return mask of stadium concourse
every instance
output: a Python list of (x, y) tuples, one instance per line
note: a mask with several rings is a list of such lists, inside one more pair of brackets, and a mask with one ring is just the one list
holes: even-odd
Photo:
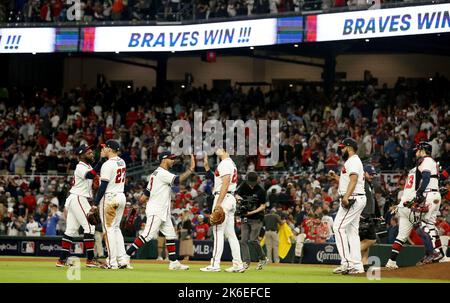
[[(256, 87), (245, 93), (238, 88), (229, 88), (225, 93), (200, 87), (177, 94), (166, 94), (162, 101), (146, 88), (119, 91), (109, 85), (99, 89), (74, 88), (62, 96), (46, 89), (23, 91), (13, 88), (2, 91), (0, 101), (0, 234), (13, 235), (60, 235), (64, 231), (65, 220), (62, 214), (64, 202), (70, 187), (70, 176), (77, 162), (72, 152), (74, 147), (84, 143), (96, 146), (113, 137), (123, 145), (122, 156), (130, 168), (126, 185), (127, 203), (122, 228), (125, 236), (134, 237), (143, 229), (146, 214), (137, 201), (146, 184), (145, 176), (155, 167), (157, 154), (169, 148), (172, 137), (170, 131), (171, 122), (180, 119), (192, 120), (194, 111), (203, 111), (206, 118), (231, 119), (279, 119), (281, 124), (280, 147), (281, 158), (277, 166), (268, 168), (260, 166), (261, 156), (250, 157), (236, 156), (235, 160), (240, 171), (240, 182), (247, 171), (257, 171), (268, 198), (268, 209), (278, 212), (295, 234), (305, 233), (308, 242), (322, 243), (335, 241), (328, 223), (335, 215), (338, 207), (337, 184), (325, 176), (330, 169), (336, 170), (342, 161), (337, 152), (337, 144), (344, 137), (351, 136), (358, 141), (360, 157), (367, 163), (373, 164), (378, 171), (395, 171), (402, 175), (415, 163), (412, 147), (421, 140), (430, 141), (433, 147), (433, 156), (444, 167), (450, 166), (450, 117), (448, 80), (436, 74), (432, 80), (410, 87), (400, 79), (394, 89), (376, 89), (369, 83), (359, 86), (340, 86), (328, 99), (315, 84), (304, 83), (300, 89), (272, 90), (264, 93)], [(209, 239), (211, 235), (206, 225), (210, 211), (211, 180), (204, 178), (202, 163), (198, 161), (198, 172), (192, 176), (187, 185), (174, 188), (172, 214), (177, 227), (181, 229), (182, 217), (190, 221), (192, 238), (197, 239)], [(396, 220), (391, 220), (389, 209), (398, 201), (405, 178), (391, 185), (382, 178), (375, 184), (377, 202), (388, 228), (387, 237), (382, 241), (391, 243), (395, 238), (398, 227)], [(441, 233), (449, 234), (449, 193), (442, 202), (440, 221)], [(180, 161), (175, 170), (183, 171), (184, 162)], [(421, 244), (416, 238), (412, 236), (411, 243)], [(212, 156), (210, 165), (214, 167), (216, 159)]]

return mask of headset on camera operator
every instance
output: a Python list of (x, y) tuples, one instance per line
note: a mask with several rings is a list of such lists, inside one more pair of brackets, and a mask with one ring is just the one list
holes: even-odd
[(246, 267), (248, 267), (251, 261), (249, 246), (252, 245), (257, 254), (259, 262), (256, 269), (259, 270), (268, 263), (265, 255), (259, 243), (258, 238), (263, 224), (266, 199), (266, 193), (262, 187), (258, 183), (258, 175), (254, 172), (249, 172), (246, 177), (246, 181), (239, 186), (237, 190), (237, 197), (238, 201), (236, 215), (241, 216), (241, 239), (240, 243), (241, 249), (242, 259)]
[(364, 166), (365, 184), (365, 192), (367, 201), (364, 209), (361, 215), (359, 230), (359, 234), (361, 243), (361, 251), (363, 266), (367, 268), (369, 252), (369, 248), (376, 243), (376, 231), (378, 223), (381, 217), (381, 213), (377, 203), (375, 199), (374, 191), (372, 185), (373, 178), (377, 174), (375, 168), (371, 165)]

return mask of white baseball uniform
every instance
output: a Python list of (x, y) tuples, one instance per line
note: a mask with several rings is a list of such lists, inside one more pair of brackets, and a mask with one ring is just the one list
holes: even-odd
[(415, 186), (416, 178), (416, 167), (415, 167), (409, 171), (407, 177), (402, 195), (398, 207), (397, 214), (399, 221), (399, 231), (396, 240), (400, 240), (401, 246), (405, 243), (409, 236), (413, 227), (414, 220), (414, 214), (412, 213), (410, 208), (404, 206), (404, 202), (409, 202), (415, 198), (416, 194)]
[(146, 207), (146, 213), (147, 221), (144, 230), (141, 235), (147, 242), (158, 237), (159, 230), (163, 233), (167, 240), (173, 240), (177, 238), (176, 233), (171, 218), (171, 197), (172, 187), (176, 177), (178, 177), (162, 167), (158, 167), (150, 176), (147, 188), (150, 194)]
[(436, 177), (431, 177), (430, 181), (425, 190), (424, 193), (426, 204), (429, 208), (428, 213), (424, 216), (423, 220), (428, 224), (433, 225), (436, 223), (436, 215), (441, 203), (441, 196), (439, 190), (439, 185), (437, 175), (438, 175), (439, 169), (438, 164), (430, 157), (425, 157), (418, 167), (419, 172), (423, 172), (427, 171), (430, 172), (431, 176), (436, 176)]
[(124, 187), (126, 176), (126, 165), (124, 160), (117, 156), (109, 159), (102, 165), (100, 175), (101, 181), (107, 181), (108, 183), (105, 194), (100, 203), (100, 214), (104, 231), (106, 235), (105, 240), (108, 252), (107, 264), (113, 268), (117, 268), (120, 263), (125, 263), (129, 257), (126, 254), (124, 241), (122, 233), (120, 229), (120, 224), (126, 203), (126, 198), (124, 192)]
[[(428, 171), (431, 176), (430, 180), (424, 192), (425, 202), (429, 209), (422, 219), (421, 226), (424, 232), (430, 236), (433, 247), (436, 253), (441, 249), (441, 242), (438, 231), (438, 228), (435, 227), (438, 212), (441, 204), (441, 195), (439, 189), (439, 180), (438, 182), (439, 167), (437, 163), (430, 157), (425, 157), (418, 167), (418, 170), (423, 173), (423, 172)], [(417, 188), (421, 185), (416, 184)]]
[(213, 256), (211, 260), (211, 266), (219, 268), (224, 246), (224, 237), (227, 238), (230, 246), (233, 260), (233, 265), (241, 267), (242, 266), (242, 262), (240, 250), (240, 245), (235, 232), (235, 221), (234, 216), (236, 209), (236, 200), (234, 196), (234, 193), (236, 189), (238, 176), (235, 164), (231, 158), (226, 158), (220, 162), (214, 174), (214, 198), (213, 209), (215, 208), (223, 182), (223, 177), (229, 175), (231, 179), (226, 195), (221, 205), (225, 213), (225, 221), (221, 224), (212, 226), (214, 241)]
[(336, 243), (341, 259), (341, 265), (346, 268), (349, 269), (353, 268), (359, 270), (363, 270), (363, 266), (361, 258), (359, 228), (360, 216), (366, 204), (366, 200), (364, 184), (364, 174), (363, 165), (360, 159), (356, 154), (348, 158), (341, 170), (338, 190), (340, 195), (344, 196), (350, 181), (350, 175), (357, 174), (357, 182), (354, 190), (349, 199), (354, 199), (355, 203), (351, 207), (346, 209), (341, 206), (339, 208), (333, 225), (333, 229), (336, 239)]
[(92, 179), (87, 179), (86, 174), (94, 169), (87, 163), (80, 161), (77, 165), (74, 173), (74, 177), (72, 181), (72, 186), (70, 192), (70, 194), (66, 200), (65, 207), (67, 210), (66, 229), (65, 234), (71, 237), (78, 236), (78, 231), (80, 226), (83, 226), (84, 233), (93, 235), (95, 232), (95, 226), (88, 223), (86, 216), (91, 207), (90, 203), (88, 202), (88, 198), (92, 198)]

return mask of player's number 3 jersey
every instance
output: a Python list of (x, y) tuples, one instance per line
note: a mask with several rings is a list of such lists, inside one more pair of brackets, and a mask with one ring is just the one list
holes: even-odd
[(126, 177), (126, 165), (124, 160), (119, 157), (115, 157), (106, 161), (102, 166), (100, 176), (100, 180), (109, 182), (105, 193), (124, 193), (124, 188)]
[(223, 183), (223, 177), (226, 175), (230, 175), (231, 178), (229, 186), (227, 191), (230, 192), (234, 193), (237, 187), (237, 183), (238, 179), (237, 169), (235, 164), (231, 158), (226, 158), (220, 162), (214, 174), (215, 175), (214, 184), (214, 193), (219, 193)]
[(406, 179), (404, 189), (400, 201), (399, 207), (403, 207), (403, 203), (411, 201), (416, 195), (416, 190), (415, 186), (416, 180), (416, 168), (414, 168), (410, 170)]
[(159, 216), (162, 220), (166, 220), (167, 216), (170, 215), (170, 210), (171, 194), (172, 188), (176, 175), (161, 167), (159, 167), (150, 175), (148, 184), (147, 189), (150, 193), (149, 200), (147, 204), (147, 215), (155, 215)]

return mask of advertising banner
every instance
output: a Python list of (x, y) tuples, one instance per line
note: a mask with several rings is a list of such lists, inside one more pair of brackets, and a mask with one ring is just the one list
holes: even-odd
[(303, 254), (302, 263), (311, 264), (340, 264), (341, 260), (336, 245), (333, 243), (320, 244), (314, 243), (305, 243), (303, 247)]

